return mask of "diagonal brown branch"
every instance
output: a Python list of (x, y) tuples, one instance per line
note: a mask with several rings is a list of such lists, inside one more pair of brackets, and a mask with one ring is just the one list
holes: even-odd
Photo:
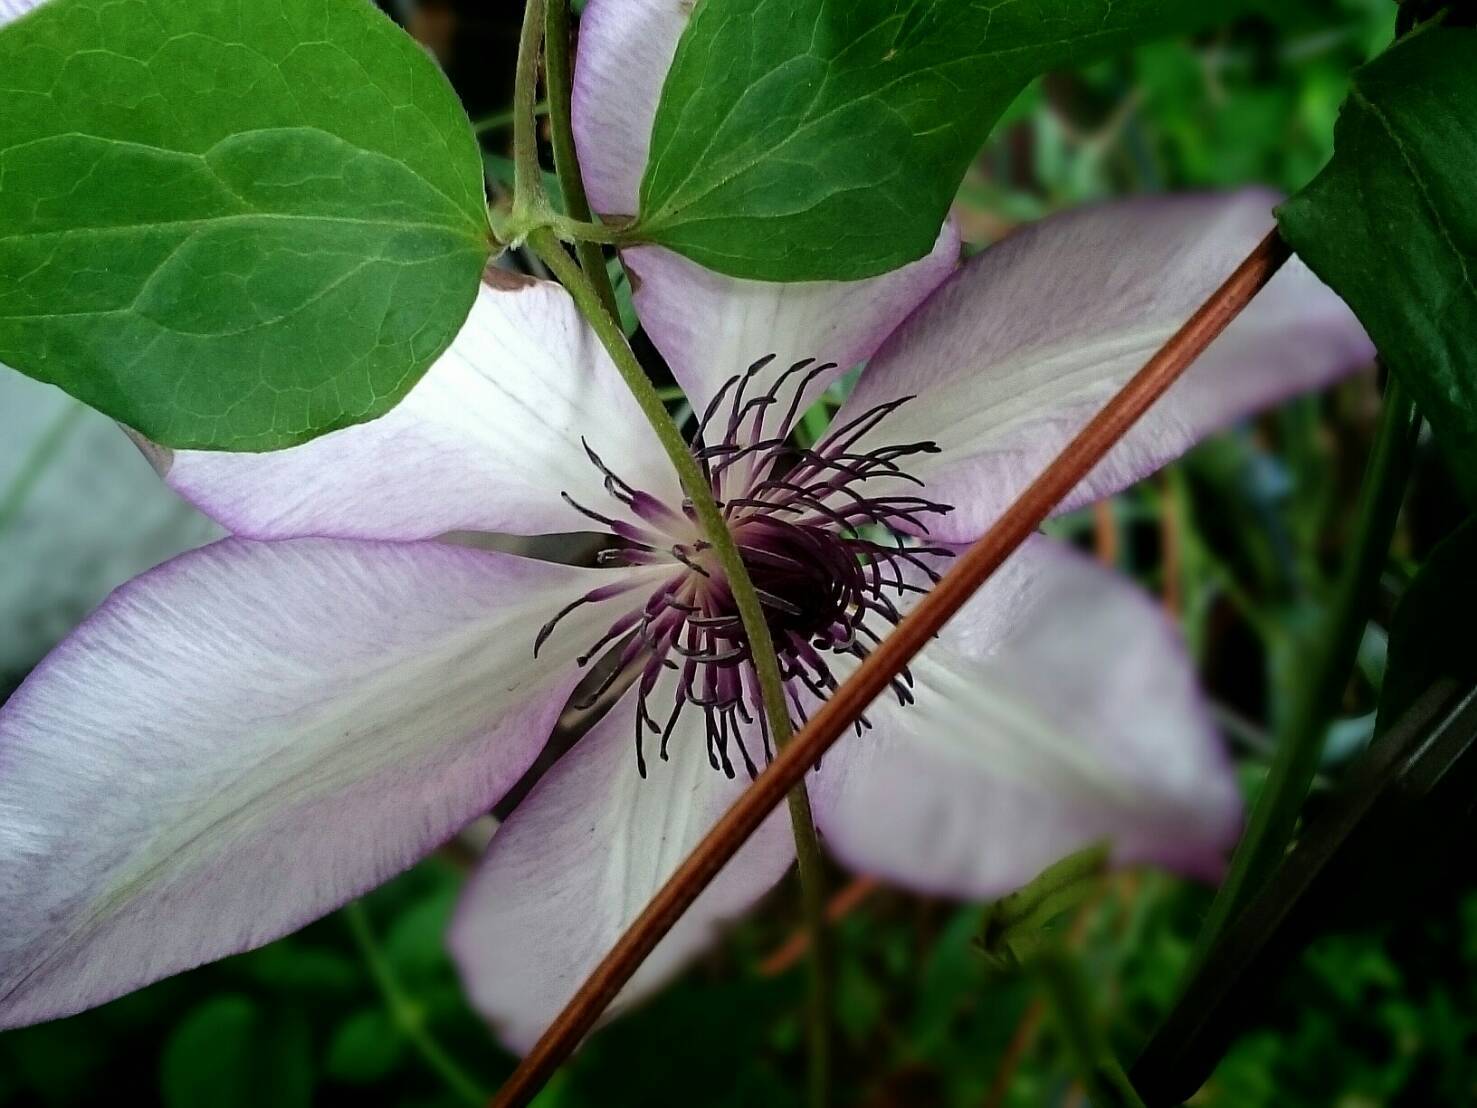
[(676, 871), (586, 981), (492, 1101), (494, 1108), (526, 1105), (584, 1037), (652, 950), (787, 794), (904, 667), (1063, 500), (1261, 290), (1290, 256), (1290, 249), (1273, 230), (1195, 314), (1088, 424), (978, 542), (956, 560), (947, 574), (820, 709), (728, 811)]

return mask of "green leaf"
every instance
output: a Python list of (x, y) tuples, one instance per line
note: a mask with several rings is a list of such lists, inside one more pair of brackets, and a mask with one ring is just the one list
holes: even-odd
[(362, 985), (362, 968), (356, 960), (335, 949), (310, 945), (299, 936), (273, 943), (235, 959), (232, 965), (254, 984), (275, 992), (298, 998), (309, 994), (316, 999), (352, 993)]
[(1472, 632), (1477, 623), (1477, 576), (1472, 572), (1477, 563), (1477, 516), (1472, 517), (1435, 548), (1403, 596), (1391, 624), (1387, 668), (1378, 710), (1376, 733), (1381, 735), (1439, 679), (1452, 678), (1465, 684), (1477, 684), (1477, 637)]
[(1217, 23), (1248, 0), (1011, 0), (999, 4), (928, 0), (702, 0), (696, 6), (669, 72), (654, 123), (651, 153), (641, 188), (640, 221), (633, 234), (664, 244), (711, 268), (736, 276), (785, 281), (864, 278), (919, 258), (931, 249), (967, 166), (998, 119), (1031, 79), (1046, 70), (1118, 51), (1149, 36)]
[(1309, 266), (1350, 304), (1374, 340), (1391, 371), (1399, 375), (1429, 421), (1467, 491), (1477, 494), (1477, 233), (1477, 30), (1433, 26), (1412, 35), (1354, 74), (1354, 86), (1338, 121), (1335, 156), (1319, 177), (1278, 211), (1283, 234)]
[(364, 0), (53, 0), (0, 33), (0, 362), (56, 385), (164, 445), (251, 451), (284, 447), (388, 411), (448, 345), (469, 311), (489, 249), (480, 159), (470, 126), (448, 83), (424, 50)]
[(306, 1021), (295, 1013), (267, 1013), (246, 996), (224, 995), (205, 1002), (185, 1017), (166, 1044), (162, 1057), (161, 1090), (165, 1108), (255, 1108), (263, 1104), (277, 1108), (306, 1108), (312, 1101), (313, 1078), (310, 1034)]
[(382, 1080), (398, 1066), (405, 1054), (405, 1040), (383, 1008), (369, 1008), (357, 1012), (342, 1024), (335, 1033), (330, 1045), (326, 1063), (327, 1074), (337, 1080), (355, 1084), (371, 1084)]
[(393, 966), (398, 977), (408, 983), (420, 983), (432, 980), (439, 974), (450, 973), (451, 967), (446, 946), (446, 936), (460, 891), (453, 887), (446, 887), (429, 894), (400, 913), (388, 930), (383, 945), (384, 955)]

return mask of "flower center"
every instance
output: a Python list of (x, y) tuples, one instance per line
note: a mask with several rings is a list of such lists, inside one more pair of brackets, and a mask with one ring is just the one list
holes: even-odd
[[(767, 391), (750, 395), (756, 377), (775, 360), (769, 355), (726, 383), (705, 411), (691, 448), (709, 481), (761, 603), (785, 682), (793, 724), (804, 724), (807, 706), (826, 698), (838, 685), (830, 664), (838, 656), (864, 657), (901, 615), (896, 601), (939, 577), (928, 557), (951, 553), (905, 536), (928, 531), (923, 517), (949, 512), (951, 507), (897, 491), (901, 484), (921, 485), (897, 463), (908, 456), (938, 451), (931, 441), (858, 451), (857, 443), (906, 400), (878, 406), (830, 430), (815, 446), (801, 447), (793, 437), (806, 387), (836, 366), (805, 360), (780, 373)], [(722, 565), (700, 532), (690, 503), (671, 506), (621, 480), (586, 444), (587, 454), (605, 476), (605, 486), (642, 524), (611, 518), (567, 499), (575, 508), (608, 528), (624, 545), (601, 555), (604, 565), (671, 566), (674, 572), (636, 609), (624, 615), (578, 660), (582, 666), (617, 642), (615, 664), (591, 701), (639, 665), (636, 750), (643, 777), (647, 736), (658, 735), (663, 760), (679, 716), (689, 706), (704, 712), (710, 764), (733, 777), (735, 749), (751, 776), (774, 754), (749, 643)], [(640, 580), (599, 587), (556, 615), (539, 634), (536, 651), (563, 617), (581, 604), (605, 600), (639, 585)], [(676, 701), (659, 721), (647, 703), (664, 671), (677, 674)], [(911, 703), (911, 677), (906, 670), (892, 684), (901, 704)]]

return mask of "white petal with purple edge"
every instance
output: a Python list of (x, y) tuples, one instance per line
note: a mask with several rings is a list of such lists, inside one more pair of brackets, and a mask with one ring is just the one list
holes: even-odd
[[(954, 505), (955, 513), (930, 528), (934, 537), (951, 542), (972, 542), (1223, 281), (1272, 226), (1273, 195), (1259, 189), (1235, 193), (1142, 199), (1075, 210), (1024, 228), (970, 261), (887, 341), (863, 374), (839, 420), (903, 396), (915, 396), (859, 445), (927, 439), (937, 442), (943, 453), (913, 461), (908, 471), (927, 482), (930, 497)], [(1297, 393), (1321, 387), (1371, 362), (1374, 349), (1346, 305), (1294, 259), (1069, 497), (1062, 511), (1111, 494), (1146, 476), (1208, 434), (1232, 422)]]
[(556, 284), (508, 275), (489, 276), (498, 287), (483, 286), (469, 318), (451, 346), (398, 406), (380, 419), (325, 435), (299, 447), (261, 455), (187, 451), (155, 455), (170, 484), (235, 533), (254, 538), (321, 536), (406, 540), (433, 537), (457, 530), (529, 535), (593, 529), (591, 521), (564, 501), (563, 492), (595, 512), (632, 518), (604, 489), (604, 477), (586, 454), (582, 439), (624, 480), (668, 503), (681, 502), (676, 477), (608, 356), (565, 292)]
[[(526, 1052), (671, 873), (749, 783), (742, 771), (732, 781), (709, 765), (702, 712), (688, 706), (669, 742), (670, 761), (659, 759), (648, 736), (648, 778), (639, 777), (635, 750), (636, 700), (634, 689), (555, 765), (497, 831), (482, 864), (466, 889), (450, 934), (451, 948), (473, 1002), (512, 1049)], [(616, 1002), (618, 1008), (658, 986), (711, 939), (719, 923), (744, 911), (783, 876), (794, 855), (785, 811), (770, 817), (657, 947)], [(676, 683), (669, 675), (653, 690), (652, 704), (671, 703)]]
[(652, 127), (664, 81), (693, 6), (685, 0), (589, 0), (580, 18), (577, 55), (572, 88), (572, 117), (583, 180), (593, 210), (608, 215), (634, 215), (638, 212), (640, 184), (649, 155)]
[(47, 659), (0, 712), (0, 1027), (36, 1022), (88, 1008), (166, 975), (267, 942), (312, 920), (409, 865), (495, 803), (538, 754), (579, 672), (570, 662), (613, 617), (613, 604), (577, 608), (533, 660), (533, 636), (555, 610), (611, 576), (438, 544), (396, 544), (313, 539), (264, 544), (232, 539), (181, 557), (123, 587)]
[[(723, 277), (660, 247), (638, 247), (622, 253), (636, 289), (635, 302), (641, 321), (695, 407), (701, 412), (718, 388), (764, 355), (776, 355), (772, 370), (758, 382), (758, 392), (768, 388), (775, 373), (804, 358), (837, 363), (838, 369), (814, 381), (807, 395), (812, 398), (843, 373), (868, 358), (880, 343), (957, 265), (960, 243), (956, 226), (948, 222), (929, 256), (891, 273), (865, 281), (776, 284)], [(594, 210), (609, 215), (635, 215), (639, 205), (639, 187), (649, 153), (651, 130), (664, 81), (692, 7), (686, 0), (590, 0), (582, 17), (573, 95), (573, 122), (585, 184)]]
[(1234, 776), (1210, 722), (1177, 633), (1149, 596), (1071, 549), (1038, 535), (1022, 547), (911, 665), (917, 704), (901, 708), (890, 695), (867, 711), (873, 729), (841, 739), (810, 780), (816, 820), (830, 849), (850, 866), (921, 891), (971, 898), (995, 897), (1020, 887), (1053, 861), (1104, 839), (1118, 862), (1151, 862), (1201, 876), (1216, 876), (1240, 826), (1240, 804)]
[(643, 325), (695, 407), (701, 412), (724, 382), (760, 358), (774, 354), (776, 360), (759, 376), (751, 394), (767, 389), (787, 368), (804, 359), (836, 365), (810, 382), (804, 399), (807, 403), (848, 370), (869, 358), (881, 343), (957, 266), (961, 241), (952, 219), (943, 227), (933, 251), (923, 259), (879, 277), (853, 282), (769, 283), (726, 277), (659, 247), (640, 247), (624, 251), (623, 258), (633, 278), (634, 302)]

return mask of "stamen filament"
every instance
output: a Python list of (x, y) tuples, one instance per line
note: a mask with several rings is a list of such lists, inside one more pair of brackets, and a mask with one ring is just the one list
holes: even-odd
[[(911, 480), (896, 460), (935, 450), (932, 443), (908, 443), (859, 452), (850, 448), (903, 402), (878, 405), (836, 429), (820, 447), (806, 449), (789, 440), (806, 387), (836, 366), (804, 359), (779, 372), (768, 389), (756, 395), (752, 384), (776, 360), (769, 354), (720, 386), (703, 414), (691, 453), (704, 469), (771, 633), (792, 725), (805, 720), (807, 697), (823, 702), (838, 686), (827, 656), (865, 657), (880, 638), (868, 619), (895, 626), (903, 616), (893, 599), (926, 591), (909, 576), (938, 577), (926, 558), (948, 556), (946, 548), (918, 545), (901, 531), (927, 531), (922, 517), (952, 510), (922, 496), (866, 493), (870, 479)], [(600, 651), (619, 641), (617, 672), (646, 659), (636, 688), (638, 772), (646, 775), (645, 735), (659, 734), (663, 760), (684, 706), (701, 710), (708, 757), (715, 770), (734, 774), (733, 746), (751, 776), (759, 771), (744, 732), (757, 724), (765, 763), (775, 754), (749, 635), (725, 575), (710, 559), (711, 544), (688, 536), (691, 504), (674, 509), (625, 480), (585, 441), (585, 450), (612, 498), (668, 537), (564, 499), (625, 541), (623, 547), (601, 554), (603, 564), (681, 566), (635, 610), (624, 613), (578, 661), (584, 666)], [(660, 723), (648, 702), (663, 673), (676, 673), (675, 703)], [(775, 432), (768, 428), (786, 386), (798, 382)], [(906, 670), (892, 685), (900, 704), (913, 701)], [(540, 635), (539, 646), (557, 621), (589, 598), (583, 598), (556, 616)], [(892, 539), (888, 543), (859, 533), (876, 527)], [(706, 438), (722, 427), (721, 440)]]

